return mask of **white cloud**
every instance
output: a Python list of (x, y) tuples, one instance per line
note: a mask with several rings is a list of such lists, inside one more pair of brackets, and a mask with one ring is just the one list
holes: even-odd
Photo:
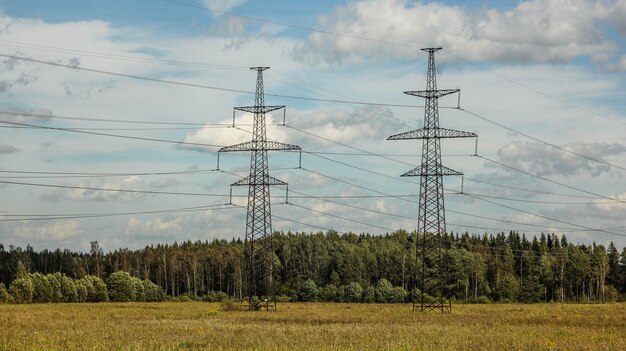
[(40, 225), (36, 226), (33, 226), (29, 224), (23, 224), (14, 229), (15, 236), (25, 239), (36, 240), (42, 240), (61, 241), (79, 236), (83, 233), (79, 222), (73, 221), (64, 221), (62, 222), (57, 222), (49, 226)]
[(135, 217), (131, 217), (128, 222), (126, 230), (127, 234), (153, 234), (166, 233), (175, 234), (181, 231), (181, 219), (177, 218), (169, 220), (164, 220), (160, 218), (157, 218), (150, 220), (143, 221)]
[[(222, 12), (225, 12), (230, 10), (245, 3), (248, 0), (202, 0), (203, 4), (211, 10)], [(223, 15), (220, 13), (213, 12), (213, 16), (218, 16)]]
[[(413, 2), (408, 0), (366, 0), (349, 2), (321, 20), (321, 27), (326, 31), (346, 34), (348, 36), (335, 36), (313, 33), (305, 44), (295, 49), (294, 57), (305, 61), (337, 63), (358, 63), (364, 61), (384, 59), (390, 56), (406, 59), (421, 56), (420, 47), (444, 46), (447, 52), (471, 60), (491, 60), (507, 62), (565, 62), (581, 56), (593, 56), (599, 53), (612, 52), (616, 45), (610, 42), (596, 21), (606, 17), (611, 2), (558, 0), (541, 0), (523, 1), (511, 11), (500, 11), (492, 9), (470, 12), (461, 7), (434, 3)], [(385, 45), (374, 41), (360, 40), (359, 37), (404, 44), (402, 45)]]
[(12, 145), (4, 144), (0, 144), (0, 154), (10, 154), (15, 153), (20, 151), (19, 149)]
[(605, 143), (588, 143), (576, 142), (566, 144), (562, 147), (569, 152), (556, 149), (540, 143), (519, 143), (509, 144), (500, 148), (498, 152), (499, 160), (505, 164), (524, 169), (534, 174), (544, 176), (555, 175), (572, 176), (586, 173), (594, 177), (596, 177), (611, 170), (611, 166), (604, 163), (593, 161), (589, 159), (578, 156), (579, 155), (585, 155), (593, 159), (603, 161), (607, 156), (618, 155), (626, 152), (626, 146), (615, 143), (611, 144)]
[[(126, 192), (91, 189), (78, 189), (56, 188), (50, 188), (41, 195), (41, 199), (45, 201), (57, 202), (63, 199), (73, 201), (115, 201), (128, 202), (135, 201), (143, 197), (146, 194), (140, 193)], [(141, 188), (143, 183), (141, 178), (137, 176), (131, 176), (120, 179), (104, 179), (100, 178), (87, 180), (78, 185), (79, 187), (109, 189), (138, 190), (142, 190)]]
[(150, 182), (150, 186), (153, 188), (167, 188), (175, 186), (180, 184), (180, 183), (177, 179), (173, 178), (163, 178), (165, 179), (161, 179)]

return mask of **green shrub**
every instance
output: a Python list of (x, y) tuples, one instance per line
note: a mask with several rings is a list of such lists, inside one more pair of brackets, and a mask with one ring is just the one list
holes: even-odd
[(146, 293), (145, 288), (143, 283), (139, 278), (135, 277), (131, 277), (134, 293), (134, 297), (133, 301), (141, 302), (145, 302), (146, 300)]
[(391, 297), (389, 302), (394, 303), (403, 303), (407, 300), (408, 294), (408, 292), (403, 288), (399, 286), (397, 286), (392, 289), (392, 292)]
[(47, 279), (50, 290), (50, 299), (48, 302), (58, 303), (59, 302), (63, 302), (63, 297), (61, 289), (61, 284), (58, 278), (62, 274), (59, 273), (55, 274), (50, 274), (46, 275), (46, 279)]
[(374, 287), (370, 285), (363, 291), (363, 302), (366, 303), (372, 303), (376, 302), (376, 291)]
[(133, 280), (128, 272), (118, 271), (111, 274), (108, 278), (106, 284), (110, 301), (117, 302), (129, 302), (135, 300), (135, 292)]
[(146, 279), (142, 281), (145, 293), (145, 300), (149, 302), (162, 302), (165, 298), (165, 294), (161, 287)]
[(318, 300), (318, 289), (315, 283), (312, 279), (307, 279), (302, 285), (299, 292), (299, 297), (300, 301), (309, 302), (313, 302)]
[(363, 290), (361, 286), (358, 282), (352, 282), (340, 287), (340, 292), (337, 293), (339, 294), (342, 302), (361, 302), (362, 298)]
[(36, 273), (30, 274), (26, 277), (31, 281), (33, 288), (32, 298), (32, 302), (39, 303), (44, 303), (51, 302), (52, 298), (52, 289), (49, 282), (47, 277), (37, 271)]
[(74, 280), (64, 275), (65, 274), (55, 273), (55, 275), (60, 285), (60, 291), (62, 298), (62, 302), (78, 302), (79, 298), (77, 285), (77, 281)]
[(321, 301), (331, 302), (336, 301), (338, 301), (338, 290), (336, 285), (332, 284), (328, 284), (328, 285), (319, 291), (318, 296)]
[(5, 283), (0, 282), (0, 303), (8, 303), (13, 302), (13, 298), (12, 297), (9, 293), (4, 284)]
[(96, 276), (91, 275), (87, 275), (80, 279), (80, 283), (86, 288), (87, 292), (87, 302), (104, 302), (109, 301), (107, 285), (100, 278)]
[(16, 279), (12, 282), (9, 288), (10, 293), (16, 303), (31, 303), (33, 300), (33, 284), (31, 280), (28, 277)]
[(387, 303), (392, 302), (394, 293), (393, 289), (393, 285), (386, 279), (383, 278), (378, 281), (375, 288), (376, 296), (376, 302), (381, 303)]
[(469, 299), (470, 304), (471, 303), (478, 304), (491, 304), (492, 302), (487, 296), (481, 295), (482, 296), (477, 296), (479, 297)]
[(228, 295), (226, 293), (222, 292), (209, 291), (203, 298), (202, 296), (202, 301), (207, 302), (222, 302), (228, 299)]

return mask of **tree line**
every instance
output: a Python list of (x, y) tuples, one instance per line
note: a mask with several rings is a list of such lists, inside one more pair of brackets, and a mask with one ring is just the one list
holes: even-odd
[[(443, 256), (447, 268), (446, 289), (455, 301), (480, 302), (570, 302), (613, 301), (626, 299), (626, 247), (619, 251), (612, 242), (608, 247), (594, 243), (590, 245), (570, 243), (564, 235), (544, 234), (530, 238), (513, 230), (509, 233), (487, 234), (448, 234), (443, 237), (447, 248)], [(328, 232), (308, 233), (276, 232), (273, 236), (274, 266), (273, 277), (275, 293), (285, 300), (324, 301), (398, 302), (410, 301), (416, 289), (416, 267), (420, 265), (416, 257), (416, 234), (399, 230), (385, 235)], [(171, 297), (212, 300), (229, 297), (238, 298), (242, 295), (243, 266), (242, 261), (243, 242), (239, 239), (217, 240), (152, 245), (136, 250), (118, 249), (105, 253), (97, 242), (92, 242), (90, 253), (59, 249), (36, 251), (30, 246), (24, 248), (0, 245), (0, 282), (9, 287), (18, 277), (21, 268), (28, 274), (56, 275), (79, 281), (87, 276), (107, 281), (120, 270), (141, 281), (150, 281)]]

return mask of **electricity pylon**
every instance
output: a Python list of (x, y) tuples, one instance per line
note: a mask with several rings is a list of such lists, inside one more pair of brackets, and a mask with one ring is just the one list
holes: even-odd
[(253, 117), (252, 141), (221, 148), (218, 152), (236, 152), (251, 151), (250, 171), (249, 175), (230, 186), (241, 186), (248, 185), (248, 194), (247, 215), (244, 248), (244, 277), (243, 282), (250, 309), (258, 309), (254, 297), (272, 299), (274, 294), (272, 287), (273, 262), (272, 232), (270, 198), (270, 185), (286, 185), (288, 184), (269, 175), (268, 166), (268, 151), (273, 150), (279, 151), (296, 150), (302, 150), (298, 146), (266, 140), (266, 113), (284, 108), (286, 106), (266, 106), (264, 99), (263, 74), (270, 67), (251, 67), (250, 69), (257, 72), (257, 76), (254, 106), (235, 107), (235, 110), (252, 113)]
[(442, 165), (440, 139), (445, 138), (459, 138), (478, 137), (473, 133), (442, 128), (439, 127), (438, 98), (451, 94), (459, 92), (459, 89), (437, 90), (436, 71), (434, 53), (442, 48), (426, 48), (421, 50), (428, 52), (428, 65), (426, 91), (408, 91), (403, 93), (426, 99), (423, 128), (390, 136), (387, 140), (423, 139), (421, 165), (400, 176), (420, 176), (420, 187), (416, 251), (416, 282), (421, 293), (413, 301), (413, 310), (425, 311), (439, 309), (443, 312), (451, 312), (451, 303), (447, 289), (447, 271), (444, 257), (445, 245), (443, 237), (446, 233), (444, 199), (443, 176), (463, 174)]

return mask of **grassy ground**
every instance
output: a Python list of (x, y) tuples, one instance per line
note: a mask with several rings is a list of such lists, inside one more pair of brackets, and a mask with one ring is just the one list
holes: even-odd
[(306, 303), (278, 304), (278, 312), (222, 312), (218, 304), (190, 302), (186, 303), (113, 303), (89, 304), (0, 305), (0, 350), (256, 350), (547, 350), (626, 350), (626, 304), (580, 305), (543, 304), (538, 305), (454, 305), (452, 314), (412, 312), (410, 305), (385, 305)]

